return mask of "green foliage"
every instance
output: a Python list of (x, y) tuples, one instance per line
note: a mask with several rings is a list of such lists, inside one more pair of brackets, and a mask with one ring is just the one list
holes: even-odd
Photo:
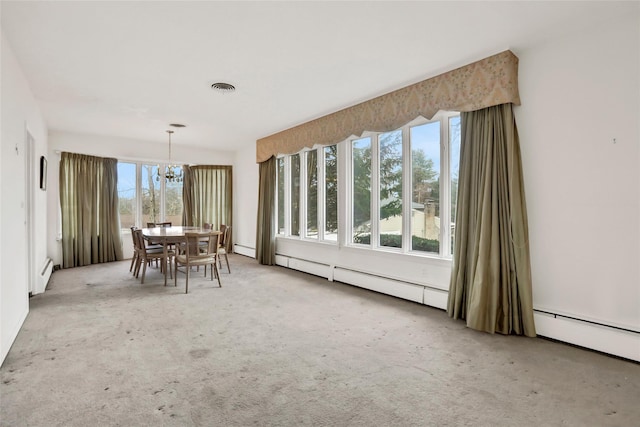
[(338, 228), (338, 221), (337, 217), (338, 213), (337, 204), (337, 196), (338, 192), (337, 185), (337, 145), (333, 145), (331, 146), (325, 147), (325, 162), (326, 208), (325, 214), (326, 230), (328, 232), (336, 232)]
[(353, 162), (353, 206), (354, 224), (359, 225), (370, 221), (371, 217), (370, 209), (371, 203), (371, 146), (369, 141), (365, 147), (364, 144), (354, 143), (352, 150)]
[(379, 158), (380, 200), (381, 200), (380, 213), (381, 220), (398, 215), (402, 214), (402, 132), (399, 130), (381, 134), (379, 142)]
[(300, 204), (300, 154), (291, 155), (291, 228), (291, 234), (298, 236), (300, 235), (300, 226), (299, 222)]
[[(146, 221), (151, 222), (157, 222), (161, 220), (160, 215), (160, 196), (161, 182), (156, 179), (156, 175), (157, 167), (153, 165), (146, 165), (142, 165), (143, 171), (142, 176), (144, 181), (142, 184), (141, 194), (142, 206), (142, 214)], [(166, 217), (181, 217), (183, 207), (182, 196), (182, 182), (178, 183), (167, 183), (165, 189), (165, 213)], [(126, 198), (121, 196), (119, 197), (120, 209), (120, 214), (125, 215), (134, 216), (136, 208), (136, 200), (135, 196)]]
[(427, 158), (424, 152), (420, 150), (412, 150), (412, 163), (413, 201), (418, 203), (425, 204), (428, 199), (439, 200), (439, 177), (437, 173), (434, 169), (434, 164), (433, 159)]
[(307, 222), (306, 226), (307, 231), (317, 232), (318, 228), (317, 203), (318, 203), (318, 179), (317, 156), (317, 150), (312, 150), (306, 153), (307, 173), (307, 181), (306, 185), (307, 191)]
[[(439, 241), (434, 239), (427, 239), (416, 236), (412, 236), (412, 250), (437, 253), (439, 252)], [(380, 234), (380, 246), (393, 247), (402, 248), (402, 236), (395, 234)], [(370, 244), (370, 234), (362, 234), (354, 236), (354, 243), (366, 244)]]

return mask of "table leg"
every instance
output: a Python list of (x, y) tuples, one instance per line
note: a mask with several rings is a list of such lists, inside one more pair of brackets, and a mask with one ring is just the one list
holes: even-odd
[(166, 239), (165, 239), (163, 243), (164, 259), (163, 261), (165, 265), (164, 266), (164, 285), (166, 288), (167, 284), (167, 274), (168, 254), (168, 245)]

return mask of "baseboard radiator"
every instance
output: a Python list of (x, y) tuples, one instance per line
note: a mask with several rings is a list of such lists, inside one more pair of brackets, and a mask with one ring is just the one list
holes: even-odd
[(41, 269), (39, 274), (37, 287), (34, 293), (40, 293), (44, 292), (48, 283), (50, 278), (53, 271), (53, 262), (51, 258), (46, 258), (42, 268)]
[(286, 256), (276, 255), (276, 264), (282, 266), (325, 278), (330, 281), (336, 281), (419, 303), (441, 309), (446, 309), (448, 292), (424, 285), (404, 281), (338, 266), (323, 264)]
[(256, 258), (255, 251), (256, 253), (255, 248), (250, 247), (237, 244), (233, 244), (233, 252), (237, 254), (238, 254), (252, 258)]
[[(534, 318), (538, 335), (609, 354), (640, 362), (640, 332), (636, 331), (569, 317), (562, 315), (534, 309)], [(358, 271), (338, 266), (329, 265), (288, 256), (276, 255), (276, 264), (283, 267), (289, 268), (325, 278), (330, 281), (336, 281), (404, 299), (429, 306), (445, 310), (447, 307), (448, 291), (419, 284), (411, 283), (362, 271)]]

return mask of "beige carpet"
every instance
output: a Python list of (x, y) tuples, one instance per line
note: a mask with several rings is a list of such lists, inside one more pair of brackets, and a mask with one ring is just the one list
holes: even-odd
[(262, 267), (250, 258), (230, 254), (232, 274), (222, 272), (222, 289), (196, 272), (188, 295), (184, 295), (184, 276), (179, 276), (179, 287), (164, 287), (158, 269), (149, 269), (144, 286), (128, 274), (129, 261), (59, 271), (53, 274), (48, 291), (30, 299), (31, 311), (1, 370), (1, 426), (496, 426), (640, 426), (640, 365), (543, 339), (497, 336), (471, 331), (439, 310), (278, 267)]

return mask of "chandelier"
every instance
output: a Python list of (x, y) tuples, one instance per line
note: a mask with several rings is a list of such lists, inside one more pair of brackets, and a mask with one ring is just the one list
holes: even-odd
[(161, 177), (165, 178), (167, 182), (182, 182), (183, 178), (183, 174), (182, 170), (179, 165), (175, 164), (171, 164), (171, 135), (175, 132), (172, 130), (166, 130), (169, 136), (169, 160), (166, 166), (163, 174), (161, 174), (161, 168), (159, 163), (157, 169), (156, 181), (160, 181)]

